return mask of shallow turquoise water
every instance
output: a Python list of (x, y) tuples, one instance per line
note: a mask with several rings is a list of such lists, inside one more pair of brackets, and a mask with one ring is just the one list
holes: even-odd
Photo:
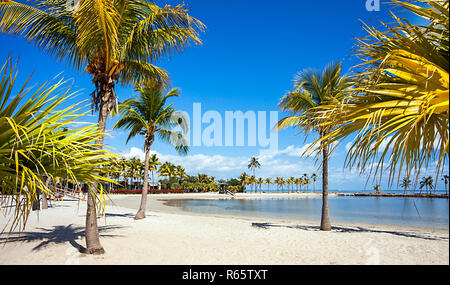
[[(443, 199), (389, 197), (329, 197), (329, 209), (332, 222), (342, 222), (376, 224), (409, 226), (433, 228), (449, 228), (449, 199)], [(210, 200), (188, 200), (180, 201), (176, 204), (186, 210), (194, 212), (224, 214), (229, 214), (260, 217), (320, 221), (322, 202), (321, 198), (277, 198), (271, 199), (266, 198), (262, 199)]]

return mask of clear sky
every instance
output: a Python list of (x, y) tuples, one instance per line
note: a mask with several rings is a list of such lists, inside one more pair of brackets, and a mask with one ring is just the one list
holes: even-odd
[[(186, 111), (193, 121), (193, 103), (201, 103), (202, 115), (209, 111), (225, 119), (225, 111), (259, 112), (279, 111), (277, 105), (281, 97), (292, 88), (293, 75), (305, 68), (323, 69), (330, 61), (343, 61), (343, 72), (349, 72), (356, 59), (350, 56), (355, 43), (354, 38), (366, 35), (361, 26), (361, 21), (377, 24), (379, 19), (389, 21), (389, 6), (382, 3), (379, 12), (366, 10), (366, 0), (348, 0), (344, 1), (322, 0), (311, 1), (299, 0), (280, 0), (276, 1), (258, 0), (187, 0), (186, 4), (191, 8), (190, 14), (203, 22), (208, 28), (201, 36), (204, 45), (189, 48), (181, 53), (155, 63), (169, 72), (173, 86), (182, 89), (181, 96), (170, 101), (176, 109)], [(220, 178), (238, 177), (245, 170), (248, 174), (247, 164), (251, 156), (259, 156), (262, 167), (256, 173), (258, 177), (288, 177), (316, 173), (320, 175), (320, 170), (313, 159), (300, 157), (300, 152), (310, 140), (305, 141), (303, 135), (297, 135), (297, 130), (289, 129), (278, 132), (278, 151), (261, 152), (268, 147), (251, 146), (246, 139), (244, 146), (191, 146), (189, 154), (183, 157), (178, 156), (171, 146), (156, 142), (151, 149), (159, 154), (160, 159), (183, 165), (189, 174), (205, 173)], [(82, 90), (74, 102), (88, 99), (93, 87), (89, 74), (76, 72), (64, 63), (56, 63), (52, 57), (45, 54), (22, 39), (0, 34), (0, 53), (2, 61), (9, 55), (19, 59), (19, 75), (18, 82), (22, 82), (34, 71), (32, 82), (43, 82), (59, 74), (70, 81), (76, 90)], [(366, 178), (343, 168), (348, 140), (344, 141), (330, 160), (330, 190), (354, 190), (371, 189), (375, 182), (365, 184)], [(137, 137), (126, 144), (126, 131), (112, 131), (104, 141), (118, 153), (127, 156), (142, 156), (143, 138)], [(120, 101), (133, 96), (133, 88), (118, 87), (116, 91)], [(161, 1), (157, 4), (179, 4), (177, 0)], [(111, 128), (118, 118), (108, 119), (107, 128)], [(94, 114), (85, 121), (96, 122), (98, 113)], [(380, 183), (383, 189), (387, 189), (387, 182), (384, 178)], [(211, 123), (206, 122), (201, 125), (203, 132)], [(271, 128), (267, 117), (266, 132)], [(439, 182), (437, 188), (443, 188), (443, 183)], [(286, 115), (280, 112), (279, 119)], [(225, 142), (225, 131), (222, 136)]]

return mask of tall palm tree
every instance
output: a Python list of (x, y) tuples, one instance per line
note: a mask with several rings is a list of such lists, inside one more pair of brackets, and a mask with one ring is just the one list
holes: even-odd
[[(124, 128), (129, 130), (127, 141), (139, 134), (145, 136), (144, 145), (145, 158), (144, 163), (144, 181), (148, 182), (148, 175), (150, 155), (150, 150), (157, 134), (163, 142), (171, 143), (180, 154), (186, 154), (188, 150), (187, 141), (183, 134), (187, 133), (189, 126), (187, 125), (185, 116), (181, 114), (177, 114), (171, 105), (165, 105), (168, 98), (179, 96), (179, 89), (173, 89), (164, 94), (161, 84), (150, 84), (150, 85), (137, 88), (140, 96), (136, 99), (128, 99), (119, 105), (119, 109), (122, 116), (115, 125), (114, 128)], [(136, 220), (145, 218), (146, 205), (147, 199), (148, 183), (144, 183), (140, 207), (135, 217)], [(179, 126), (183, 132), (170, 130), (175, 126)]]
[(244, 193), (245, 191), (245, 186), (247, 185), (248, 181), (248, 176), (245, 172), (243, 173), (239, 176), (239, 180), (241, 184), (241, 185)]
[[(283, 97), (279, 105), (282, 111), (289, 111), (291, 115), (280, 120), (278, 124), (278, 128), (297, 127), (307, 132), (314, 131), (318, 133), (320, 137), (324, 137), (331, 131), (333, 126), (323, 126), (325, 121), (317, 107), (322, 106), (336, 106), (342, 101), (352, 84), (351, 77), (341, 75), (341, 63), (332, 63), (327, 66), (323, 72), (308, 70), (304, 70), (298, 73), (294, 81), (295, 90)], [(322, 155), (322, 201), (321, 230), (327, 231), (331, 230), (331, 224), (329, 216), (328, 201), (328, 163), (330, 148), (328, 145), (322, 144), (318, 153)]]
[(340, 125), (337, 129), (316, 142), (317, 146), (325, 141), (329, 144), (339, 141), (352, 134), (357, 134), (347, 156), (346, 165), (382, 177), (385, 163), (389, 161), (389, 181), (390, 185), (404, 171), (408, 178), (413, 174), (418, 181), (422, 169), (435, 164), (437, 180), (438, 175), (448, 162), (449, 154), (449, 15), (449, 1), (431, 0), (403, 1), (391, 1), (404, 9), (403, 14), (417, 14), (426, 25), (415, 25), (406, 19), (402, 19), (393, 14), (393, 24), (383, 24), (383, 31), (364, 24), (364, 28), (368, 33), (367, 37), (358, 40), (358, 46), (355, 54), (360, 60), (357, 71), (355, 93), (350, 96), (337, 108), (323, 111), (323, 117), (327, 118), (323, 126)]
[(404, 189), (404, 193), (406, 193), (408, 188), (410, 187), (412, 183), (410, 179), (406, 177), (404, 177), (400, 185), (400, 187), (403, 187)]
[[(152, 184), (153, 188), (155, 186), (154, 173), (156, 170), (157, 172), (157, 166), (161, 164), (156, 154), (152, 154), (149, 159), (149, 169), (152, 173)], [(146, 183), (148, 182), (144, 180), (144, 183)]]
[(258, 158), (254, 157), (251, 157), (249, 161), (248, 168), (249, 169), (253, 171), (253, 176), (256, 177), (256, 169), (261, 167), (261, 165), (259, 161), (258, 162)]
[(291, 189), (293, 192), (294, 188), (295, 178), (293, 177), (291, 177), (287, 179), (288, 189), (288, 193), (291, 193)]
[(446, 194), (448, 194), (448, 187), (449, 179), (449, 175), (443, 175), (442, 179), (444, 182)]
[(252, 188), (255, 193), (256, 193), (256, 180), (255, 176), (249, 176), (248, 179), (248, 183), (252, 185)]
[(427, 177), (423, 177), (421, 181), (420, 182), (420, 189), (421, 191), (424, 186), (426, 188), (426, 192), (429, 193), (431, 193), (431, 191), (434, 187), (433, 186), (433, 178), (430, 176)]
[[(206, 28), (200, 21), (190, 16), (185, 5), (159, 7), (153, 1), (131, 0), (104, 1), (80, 0), (78, 6), (72, 11), (67, 8), (67, 0), (42, 0), (30, 1), (30, 5), (9, 0), (0, 0), (0, 32), (7, 34), (20, 35), (33, 44), (60, 61), (66, 60), (69, 65), (80, 71), (85, 69), (92, 76), (95, 89), (91, 94), (92, 100), (92, 108), (99, 111), (98, 124), (100, 131), (104, 133), (108, 114), (118, 107), (115, 86), (117, 82), (124, 86), (135, 86), (150, 80), (156, 80), (167, 85), (169, 77), (163, 69), (156, 67), (152, 63), (171, 54), (182, 50), (191, 44), (201, 44), (198, 34)], [(100, 243), (97, 225), (97, 216), (93, 198), (89, 193), (87, 206), (86, 225), (87, 253), (103, 254), (104, 250)], [(103, 148), (104, 135), (100, 135), (96, 144), (99, 149)]]
[(262, 189), (262, 184), (264, 184), (264, 179), (260, 177), (256, 179), (256, 183), (259, 185), (260, 195), (262, 190), (261, 187)]
[(270, 191), (270, 184), (272, 184), (272, 180), (270, 178), (266, 178), (264, 181), (265, 185), (266, 183), (268, 187), (268, 194)]
[(317, 178), (317, 174), (315, 173), (314, 172), (311, 176), (311, 177), (313, 180), (313, 191), (315, 194), (315, 185)]

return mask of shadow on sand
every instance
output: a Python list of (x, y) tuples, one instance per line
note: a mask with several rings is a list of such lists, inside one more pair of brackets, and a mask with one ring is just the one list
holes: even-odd
[[(0, 243), (28, 242), (41, 241), (41, 242), (31, 250), (35, 251), (39, 250), (50, 244), (56, 244), (69, 243), (80, 252), (84, 252), (85, 248), (83, 246), (76, 242), (77, 239), (85, 236), (85, 227), (75, 226), (71, 224), (67, 226), (55, 226), (51, 229), (41, 228), (37, 228), (40, 232), (13, 232), (5, 235), (7, 237), (0, 237)], [(120, 235), (105, 234), (105, 232), (121, 228), (121, 226), (98, 226), (100, 237), (119, 237)]]
[[(394, 231), (371, 229), (366, 228), (362, 227), (357, 226), (353, 227), (332, 227), (332, 231), (339, 232), (347, 233), (352, 232), (361, 233), (365, 232), (376, 233), (383, 233), (395, 235), (399, 236), (417, 238), (429, 240), (449, 240), (449, 237), (437, 236), (426, 236), (426, 235), (413, 232), (408, 232)], [(283, 227), (287, 228), (304, 230), (309, 231), (320, 231), (320, 226), (314, 226), (294, 225), (290, 226), (286, 225), (279, 225), (268, 223), (258, 223), (254, 222), (251, 227), (255, 227), (263, 229), (268, 229), (272, 227)]]

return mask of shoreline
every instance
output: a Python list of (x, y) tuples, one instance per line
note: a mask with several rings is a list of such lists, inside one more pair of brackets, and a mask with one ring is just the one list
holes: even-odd
[[(224, 198), (222, 194), (206, 193), (188, 194), (161, 194), (149, 195), (149, 204), (145, 219), (133, 220), (139, 204), (140, 195), (110, 195), (107, 203), (104, 216), (99, 216), (98, 223), (101, 244), (105, 248), (106, 254), (98, 256), (82, 254), (78, 250), (80, 246), (85, 246), (84, 230), (85, 226), (86, 203), (75, 200), (53, 201), (49, 209), (31, 213), (24, 233), (14, 232), (8, 236), (9, 241), (4, 243), (6, 237), (0, 234), (0, 264), (46, 264), (101, 265), (241, 265), (360, 265), (371, 264), (394, 265), (449, 265), (449, 230), (404, 227), (399, 226), (361, 225), (345, 223), (332, 223), (334, 229), (328, 233), (318, 230), (319, 222), (253, 217), (245, 217), (225, 215), (210, 215), (188, 212), (173, 206), (166, 205), (167, 201), (190, 197), (198, 199)], [(248, 197), (257, 198), (258, 194), (243, 194), (240, 199)], [(0, 215), (0, 227), (4, 224), (5, 218)], [(280, 193), (263, 197), (280, 197)], [(121, 206), (124, 202), (129, 203), (129, 208)], [(293, 198), (296, 194), (292, 194), (285, 194)]]
[[(190, 211), (171, 203), (178, 200), (178, 201), (202, 199), (206, 200), (223, 199), (232, 199), (229, 195), (213, 193), (187, 193), (179, 194), (172, 193), (168, 194), (156, 194), (148, 195), (147, 211), (175, 214), (197, 216), (206, 216), (220, 218), (226, 218), (246, 220), (268, 221), (274, 223), (306, 224), (310, 226), (320, 225), (320, 220), (306, 220), (283, 218), (242, 215), (238, 215), (234, 213), (229, 214), (196, 212)], [(397, 225), (347, 222), (334, 222), (331, 215), (331, 224), (333, 228), (356, 227), (376, 229), (383, 229), (407, 231), (416, 231), (420, 232), (425, 231), (430, 232), (448, 233), (450, 228), (421, 227), (417, 226)], [(301, 198), (310, 197), (320, 198), (322, 193), (261, 193), (237, 193), (234, 199), (262, 199), (285, 198)], [(116, 205), (130, 209), (136, 209), (140, 200), (141, 194), (128, 194), (124, 195), (109, 195), (114, 200), (120, 200), (130, 196), (136, 197), (136, 206), (127, 207), (127, 204)], [(341, 195), (336, 193), (330, 193), (328, 197), (337, 197)]]

